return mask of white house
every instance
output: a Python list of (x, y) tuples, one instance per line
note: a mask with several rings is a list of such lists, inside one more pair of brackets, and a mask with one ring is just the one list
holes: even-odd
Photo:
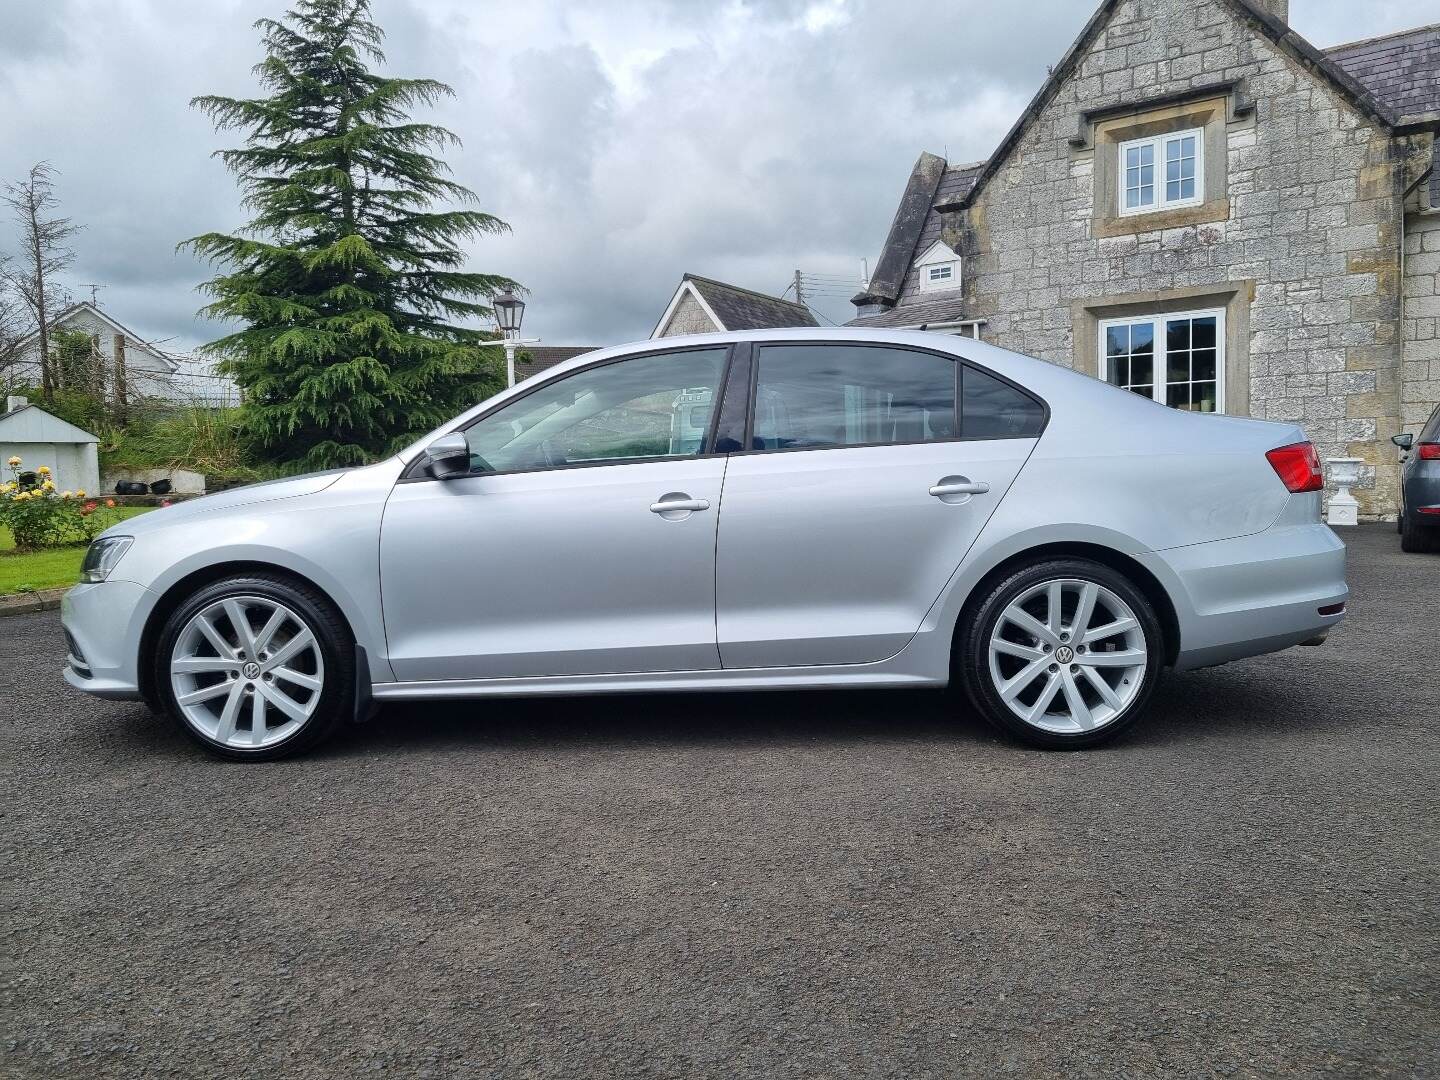
[[(101, 358), (107, 394), (114, 391), (116, 370), (115, 359), (117, 344), (123, 343), (127, 396), (133, 400), (147, 398), (183, 403), (214, 405), (238, 404), (238, 394), (231, 380), (213, 374), (207, 365), (191, 358), (172, 354), (134, 332), (92, 302), (81, 302), (66, 308), (50, 322), (52, 330), (78, 331), (90, 337)], [(14, 381), (40, 382), (38, 332), (21, 342), (15, 363), (1, 374)]]
[(12, 396), (6, 399), (6, 411), (0, 415), (0, 463), (15, 457), (22, 458), (24, 470), (33, 470), (42, 465), (49, 467), (56, 485), (63, 490), (84, 490), (91, 494), (99, 491), (98, 440), (96, 436), (27, 402), (25, 398)]

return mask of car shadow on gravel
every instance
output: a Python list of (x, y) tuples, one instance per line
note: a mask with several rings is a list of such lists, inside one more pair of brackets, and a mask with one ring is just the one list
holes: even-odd
[(352, 728), (318, 753), (325, 756), (466, 746), (477, 748), (574, 745), (592, 748), (599, 743), (693, 745), (697, 744), (772, 745), (817, 741), (850, 742), (945, 739), (977, 742), (993, 740), (994, 735), (979, 719), (957, 711), (948, 695), (935, 691), (651, 694), (559, 697), (392, 704), (382, 708), (372, 720)]
[[(346, 727), (332, 741), (304, 756), (339, 761), (350, 757), (469, 749), (480, 753), (501, 749), (676, 745), (782, 746), (803, 743), (853, 744), (911, 742), (984, 747), (1022, 746), (989, 726), (961, 696), (931, 689), (618, 695), (423, 702), (387, 705), (366, 723)], [(1244, 663), (1196, 672), (1163, 673), (1145, 719), (1116, 742), (1085, 752), (1092, 754), (1120, 753), (1225, 735), (1238, 735), (1242, 751), (1246, 730), (1304, 737), (1329, 727), (1351, 726), (1359, 719), (1319, 681), (1279, 684), (1260, 667)], [(104, 737), (124, 756), (167, 757), (204, 756), (167, 718), (151, 714), (142, 704), (107, 703), (91, 715)]]
[[(570, 744), (589, 749), (599, 743), (659, 745), (729, 744), (758, 746), (813, 742), (850, 743), (909, 741), (1021, 746), (990, 727), (960, 696), (940, 691), (836, 691), (712, 693), (485, 700), (388, 705), (367, 723), (351, 728), (317, 754), (325, 757), (444, 748), (555, 747)], [(1278, 687), (1260, 671), (1228, 667), (1181, 674), (1164, 672), (1146, 717), (1119, 741), (1087, 752), (1105, 753), (1207, 738), (1221, 733), (1242, 735), (1246, 729), (1308, 736), (1326, 727), (1353, 724), (1340, 710), (1314, 707), (1330, 698), (1323, 685), (1297, 695), (1295, 686)]]

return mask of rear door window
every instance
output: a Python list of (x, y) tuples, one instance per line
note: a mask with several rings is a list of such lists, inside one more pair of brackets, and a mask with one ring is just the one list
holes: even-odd
[(867, 344), (767, 345), (758, 351), (752, 449), (773, 450), (915, 443), (956, 437), (956, 361), (934, 354)]

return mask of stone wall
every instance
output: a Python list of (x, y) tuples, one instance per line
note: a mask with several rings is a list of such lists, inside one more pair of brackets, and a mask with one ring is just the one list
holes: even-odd
[[(966, 256), (966, 315), (988, 319), (987, 341), (1081, 369), (1095, 345), (1078, 340), (1095, 326), (1087, 305), (1098, 297), (1164, 301), (1228, 287), (1246, 330), (1231, 343), (1230, 377), (1245, 382), (1226, 391), (1230, 411), (1302, 424), (1324, 456), (1360, 456), (1368, 462), (1357, 494), (1367, 515), (1394, 514), (1398, 476), (1389, 436), (1400, 430), (1400, 220), (1403, 193), (1430, 139), (1397, 140), (1223, 1), (1125, 0), (968, 210), (947, 220), (946, 238)], [(1095, 148), (1071, 146), (1085, 110), (1150, 100), (1239, 79), (1256, 106), (1249, 115), (1221, 114), (1227, 203), (1209, 221), (1124, 235), (1094, 237)]]
[(669, 320), (657, 336), (664, 337), (717, 332), (720, 329), (710, 318), (691, 293), (686, 292), (677, 305)]
[(1440, 398), (1440, 212), (1422, 216), (1417, 214), (1407, 217), (1404, 259), (1402, 429), (1417, 433)]

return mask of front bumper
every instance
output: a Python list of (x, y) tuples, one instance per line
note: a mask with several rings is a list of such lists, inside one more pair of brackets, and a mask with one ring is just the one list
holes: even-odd
[(1326, 524), (1311, 523), (1279, 526), (1248, 536), (1154, 552), (1138, 557), (1163, 581), (1169, 578), (1180, 631), (1179, 651), (1175, 666), (1178, 671), (1210, 666), (1321, 639), (1343, 619), (1349, 591), (1344, 578), (1346, 553), (1344, 544)]
[(61, 616), (69, 650), (64, 676), (69, 684), (85, 692), (105, 698), (131, 700), (140, 698), (138, 667), (139, 644), (145, 621), (157, 597), (141, 585), (124, 580), (109, 580), (99, 583), (77, 585), (62, 597)]

